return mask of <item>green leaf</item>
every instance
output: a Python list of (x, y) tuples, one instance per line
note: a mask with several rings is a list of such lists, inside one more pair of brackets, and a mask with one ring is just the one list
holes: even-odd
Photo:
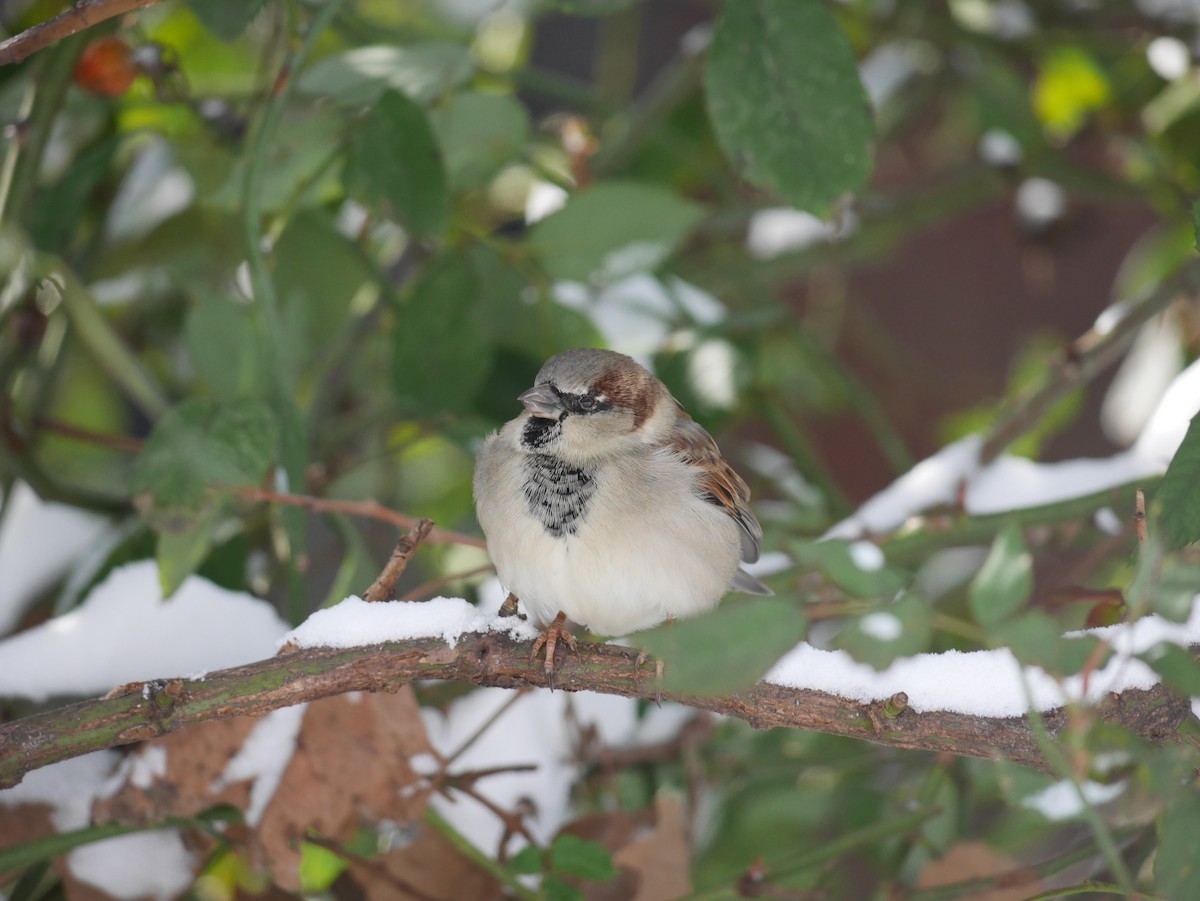
[(932, 636), (932, 614), (927, 601), (912, 594), (907, 594), (893, 604), (852, 621), (836, 637), (832, 645), (846, 650), (857, 660), (881, 671), (899, 657), (909, 657), (927, 650)]
[(304, 894), (315, 893), (323, 893), (329, 890), (335, 881), (348, 867), (348, 862), (333, 851), (320, 845), (305, 841), (301, 843), (301, 855), (299, 867), (301, 890)]
[[(1046, 614), (1039, 611), (1032, 611), (994, 627), (994, 645), (1008, 647), (1022, 663), (1040, 666), (1051, 674), (1070, 675), (1079, 672), (1097, 647), (1099, 640), (1094, 634), (1075, 637), (1064, 637), (1058, 624)], [(1098, 662), (1102, 666), (1107, 654)]]
[(250, 485), (260, 481), (274, 457), (278, 440), (278, 428), (270, 410), (255, 400), (241, 400), (219, 406), (209, 400), (193, 398), (172, 409), (157, 422), (135, 465), (132, 485), (134, 494), (139, 496), (139, 508), (157, 529), (183, 529), (206, 506), (207, 487)]
[(542, 884), (542, 888), (546, 901), (583, 901), (584, 895), (580, 890), (570, 885), (554, 875), (550, 874), (545, 877)]
[(143, 831), (156, 826), (132, 826), (112, 822), (59, 833), (0, 849), (0, 874), (21, 869), (66, 853), (77, 847), (121, 835)]
[(449, 197), (445, 168), (427, 116), (422, 108), (404, 95), (390, 90), (381, 97), (363, 122), (354, 130), (347, 163), (346, 181), (350, 190), (363, 196), (369, 205), (386, 202), (406, 229), (418, 237), (434, 236), (445, 229), (449, 215)]
[(205, 26), (216, 35), (225, 40), (232, 40), (241, 34), (265, 4), (265, 0), (188, 0), (188, 5)]
[(366, 285), (372, 285), (377, 277), (359, 249), (337, 230), (329, 216), (311, 209), (293, 217), (276, 243), (273, 277), (278, 291), (283, 339), (279, 342), (287, 358), (282, 361), (292, 372), (311, 371), (310, 366), (334, 355), (344, 345), (336, 339), (344, 329), (352, 329), (356, 321), (351, 309)]
[(718, 142), (739, 173), (751, 184), (777, 192), (795, 206), (825, 218), (837, 197), (863, 188), (870, 170), (870, 145), (873, 135), (872, 117), (851, 46), (824, 3), (814, 0), (742, 0), (726, 3), (715, 27), (709, 53), (705, 83), (709, 111)]
[(671, 623), (631, 636), (630, 643), (664, 663), (663, 684), (667, 690), (700, 695), (720, 695), (752, 685), (764, 676), (773, 664), (804, 637), (807, 625), (803, 611), (795, 601), (778, 598), (731, 598), (707, 615)]
[(544, 852), (540, 847), (533, 845), (528, 845), (509, 860), (509, 868), (515, 873), (521, 875), (534, 875), (542, 872), (544, 864)]
[(641, 0), (548, 0), (548, 5), (563, 12), (571, 14), (597, 16), (607, 15), (631, 7)]
[(1152, 609), (1161, 616), (1175, 622), (1186, 622), (1191, 614), (1197, 592), (1200, 587), (1200, 566), (1173, 564), (1170, 557), (1163, 561), (1161, 573), (1151, 583), (1149, 591)]
[(191, 366), (200, 380), (217, 401), (231, 401), (241, 397), (260, 396), (264, 375), (260, 370), (260, 357), (248, 309), (222, 294), (200, 291), (185, 321), (184, 338)]
[(817, 568), (830, 581), (849, 595), (858, 598), (892, 599), (903, 588), (908, 579), (895, 569), (882, 566), (875, 569), (863, 569), (856, 560), (850, 543), (843, 540), (830, 539), (826, 540), (793, 542), (791, 546), (793, 558), (797, 566)]
[(187, 577), (193, 574), (207, 556), (213, 545), (213, 538), (221, 517), (215, 510), (190, 523), (182, 529), (163, 530), (159, 532), (156, 549), (160, 585), (164, 599), (171, 597)]
[(524, 106), (510, 95), (464, 92), (455, 95), (431, 114), (432, 124), (444, 153), (450, 183), (459, 193), (481, 187), (500, 168), (520, 156), (530, 133), (529, 115)]
[(482, 326), (479, 308), (480, 289), (475, 270), (461, 255), (449, 253), (433, 261), (422, 275), (409, 297), (399, 308), (395, 332), (393, 367), (396, 391), (418, 413), (434, 415), (463, 410), (488, 374), (494, 349), (488, 333)]
[(602, 844), (567, 833), (556, 836), (550, 847), (550, 861), (552, 869), (557, 873), (576, 876), (589, 881), (598, 882), (611, 880), (618, 875), (610, 853)]
[(1194, 201), (1192, 208), (1192, 219), (1194, 243), (1196, 249), (1200, 251), (1200, 201)]
[(598, 184), (571, 196), (563, 208), (535, 224), (528, 236), (528, 247), (550, 277), (556, 280), (608, 282), (636, 272), (654, 269), (667, 259), (683, 241), (703, 214), (700, 207), (657, 185), (615, 181)]
[(1164, 898), (1200, 898), (1200, 856), (1196, 852), (1196, 836), (1200, 834), (1200, 800), (1193, 791), (1181, 786), (1171, 799), (1172, 802), (1159, 822), (1159, 841), (1154, 861), (1155, 893)]
[(970, 586), (970, 602), (973, 615), (979, 624), (986, 627), (994, 626), (1007, 619), (1019, 609), (1029, 598), (1033, 585), (1031, 556), (1026, 548), (1019, 527), (1009, 524), (997, 536), (987, 558)]
[(1177, 645), (1166, 642), (1160, 642), (1138, 656), (1148, 664), (1161, 676), (1168, 686), (1184, 694), (1193, 696), (1200, 695), (1200, 665), (1187, 650)]
[(428, 104), (469, 78), (473, 71), (468, 49), (460, 44), (424, 42), (408, 46), (381, 45), (361, 47), (320, 60), (303, 73), (297, 83), (297, 90), (305, 94), (327, 97), (356, 108), (373, 104), (388, 90), (399, 91), (418, 103)]
[(1185, 437), (1170, 463), (1155, 497), (1163, 506), (1161, 520), (1171, 547), (1180, 548), (1200, 540), (1200, 416), (1196, 416), (1191, 421)]

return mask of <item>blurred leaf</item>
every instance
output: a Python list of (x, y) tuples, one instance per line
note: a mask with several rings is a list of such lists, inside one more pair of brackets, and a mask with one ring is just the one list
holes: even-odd
[(108, 137), (96, 142), (79, 153), (63, 176), (54, 184), (38, 191), (35, 202), (31, 204), (28, 217), (28, 229), (34, 245), (40, 250), (55, 253), (64, 253), (68, 248), (72, 235), (76, 233), (84, 220), (87, 201), (109, 171), (120, 142), (120, 138)]
[(549, 853), (551, 866), (556, 873), (576, 876), (589, 881), (596, 882), (608, 881), (616, 877), (617, 871), (608, 850), (598, 842), (587, 840), (567, 832), (555, 837), (550, 847)]
[(1185, 622), (1189, 619), (1200, 582), (1200, 566), (1174, 563), (1169, 558), (1162, 563), (1162, 570), (1151, 583), (1149, 590), (1152, 610), (1167, 619), (1176, 622)]
[(970, 586), (970, 605), (976, 622), (985, 627), (991, 627), (1007, 619), (1025, 604), (1033, 588), (1032, 557), (1025, 546), (1019, 527), (1009, 524), (997, 535), (987, 558)]
[(1193, 696), (1200, 696), (1200, 663), (1184, 648), (1168, 642), (1160, 642), (1138, 656), (1152, 667), (1163, 679), (1166, 684), (1180, 693)]
[(1200, 897), (1200, 857), (1196, 852), (1196, 838), (1200, 833), (1200, 800), (1192, 789), (1183, 785), (1169, 799), (1170, 805), (1159, 821), (1159, 842), (1154, 861), (1155, 892), (1163, 898), (1179, 899)]
[(1200, 540), (1200, 416), (1196, 416), (1191, 421), (1184, 439), (1171, 461), (1155, 497), (1162, 505), (1161, 522), (1167, 534), (1168, 542), (1172, 547), (1179, 548)]
[(207, 28), (224, 40), (232, 40), (241, 34), (265, 4), (265, 0), (188, 0), (188, 5)]
[(839, 539), (799, 541), (791, 543), (792, 558), (798, 567), (816, 567), (830, 581), (849, 595), (858, 598), (876, 598), (891, 599), (903, 588), (907, 580), (898, 570), (884, 566), (873, 569), (865, 569), (857, 563), (850, 543)]
[(1077, 673), (1089, 659), (1100, 639), (1093, 635), (1066, 638), (1062, 635), (1060, 626), (1046, 614), (1039, 611), (1029, 611), (1017, 618), (1000, 624), (993, 630), (994, 646), (1007, 646), (1022, 663), (1040, 666), (1051, 674), (1068, 675)]
[(467, 48), (458, 44), (426, 42), (407, 46), (382, 45), (361, 47), (319, 60), (298, 78), (297, 89), (301, 93), (330, 98), (355, 108), (374, 104), (388, 90), (399, 91), (417, 103), (428, 104), (469, 78), (473, 70)]
[(1079, 129), (1091, 112), (1105, 105), (1110, 100), (1111, 90), (1107, 77), (1091, 56), (1085, 51), (1074, 45), (1055, 48), (1043, 62), (1033, 87), (1033, 108), (1049, 133), (1063, 137), (1071, 135)]
[(1194, 201), (1192, 208), (1192, 222), (1194, 247), (1200, 252), (1200, 201)]
[(320, 845), (305, 841), (301, 843), (301, 854), (299, 868), (301, 891), (306, 894), (328, 892), (336, 879), (348, 868), (348, 862), (333, 851)]
[(515, 873), (522, 875), (534, 875), (542, 872), (544, 853), (540, 847), (533, 845), (528, 845), (511, 858), (509, 862), (509, 868)]
[(422, 108), (402, 94), (388, 90), (375, 104), (365, 120), (355, 128), (348, 158), (346, 178), (350, 190), (360, 193), (371, 207), (381, 201), (389, 203), (396, 216), (408, 231), (419, 237), (433, 236), (445, 229), (449, 215), (449, 199), (445, 169), (438, 146), (425, 113)]
[(806, 617), (796, 601), (777, 598), (730, 598), (709, 614), (670, 623), (631, 636), (629, 642), (664, 663), (663, 684), (667, 690), (699, 695), (719, 695), (750, 686), (762, 678), (776, 661), (803, 639), (807, 626)]
[(280, 343), (287, 355), (286, 364), (298, 371), (339, 347), (334, 337), (354, 323), (351, 304), (368, 283), (373, 284), (377, 276), (364, 256), (334, 225), (323, 211), (309, 210), (293, 217), (275, 245), (273, 274), (280, 300), (282, 326), (286, 334)]
[(231, 401), (240, 397), (261, 396), (264, 374), (260, 372), (260, 360), (252, 323), (247, 308), (220, 294), (197, 291), (197, 300), (190, 309), (184, 327), (184, 338), (191, 364), (199, 379), (217, 401)]
[(451, 185), (460, 192), (480, 187), (503, 166), (521, 155), (530, 132), (529, 114), (523, 104), (510, 95), (463, 92), (455, 95), (431, 114), (432, 123), (445, 156), (446, 167)]
[(188, 523), (184, 528), (159, 531), (156, 549), (160, 585), (164, 599), (172, 596), (186, 578), (194, 573), (207, 556), (212, 547), (214, 535), (221, 516), (217, 511), (210, 511), (204, 515)]
[(633, 273), (656, 268), (674, 252), (701, 217), (702, 209), (658, 185), (614, 181), (598, 184), (571, 196), (563, 208), (535, 224), (528, 234), (528, 247), (551, 278), (556, 280), (608, 282)]
[(478, 283), (473, 268), (458, 254), (448, 253), (431, 262), (407, 298), (399, 307), (395, 332), (393, 367), (395, 390), (414, 409), (425, 415), (439, 415), (462, 411), (488, 374), (494, 349), (490, 337), (481, 324)]
[(833, 646), (848, 651), (855, 660), (865, 663), (877, 670), (885, 669), (899, 657), (909, 657), (928, 650), (932, 632), (932, 613), (928, 603), (923, 599), (911, 594), (905, 594), (901, 599), (888, 606), (854, 619), (834, 639)]
[(205, 505), (207, 487), (221, 485), (233, 486), (255, 484), (262, 478), (274, 457), (278, 440), (277, 424), (270, 410), (256, 401), (241, 400), (219, 406), (208, 399), (192, 398), (173, 408), (156, 423), (135, 464), (132, 490), (140, 497), (139, 508), (158, 528), (184, 528), (192, 515)]
[(705, 84), (710, 113), (718, 141), (738, 172), (750, 183), (779, 193), (796, 207), (826, 219), (834, 202), (844, 193), (861, 190), (869, 174), (873, 125), (869, 104), (849, 42), (824, 4), (815, 0), (746, 0), (725, 4), (715, 28), (709, 50)]
[(546, 901), (583, 901), (584, 897), (583, 893), (579, 890), (552, 874), (548, 874), (543, 880), (542, 887)]
[(7, 873), (24, 868), (66, 853), (77, 847), (117, 836), (142, 831), (153, 827), (127, 825), (112, 822), (58, 833), (0, 849), (0, 873)]
[(607, 15), (631, 7), (642, 0), (547, 0), (549, 6), (570, 14), (583, 15)]

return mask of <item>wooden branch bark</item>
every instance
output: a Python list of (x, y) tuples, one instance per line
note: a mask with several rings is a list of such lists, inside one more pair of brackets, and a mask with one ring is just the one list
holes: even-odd
[(154, 4), (159, 0), (79, 0), (71, 8), (52, 18), (0, 42), (0, 65), (19, 63), (35, 52), (106, 20)]
[[(349, 691), (392, 691), (417, 679), (456, 680), (482, 686), (546, 686), (543, 668), (530, 662), (530, 644), (492, 633), (464, 635), (454, 648), (432, 638), (349, 649), (306, 649), (194, 679), (170, 679), (125, 685), (100, 698), (29, 716), (0, 727), (0, 788), (17, 784), (27, 771), (91, 752), (144, 740), (205, 721), (243, 715), (261, 715), (273, 709)], [(662, 698), (744, 719), (757, 728), (787, 727), (826, 732), (892, 746), (987, 758), (1004, 758), (1049, 771), (1026, 718), (984, 718), (949, 712), (918, 713), (906, 708), (904, 697), (866, 704), (816, 691), (801, 691), (765, 684), (727, 697), (701, 698), (659, 693), (653, 661), (640, 661), (637, 650), (607, 645), (582, 643), (555, 668), (555, 687), (569, 691), (587, 690), (646, 699)], [(1168, 740), (1190, 711), (1190, 702), (1160, 687), (1111, 696), (1099, 708), (1098, 715), (1156, 743)], [(1047, 729), (1055, 737), (1065, 728), (1067, 713), (1062, 709), (1043, 714)]]

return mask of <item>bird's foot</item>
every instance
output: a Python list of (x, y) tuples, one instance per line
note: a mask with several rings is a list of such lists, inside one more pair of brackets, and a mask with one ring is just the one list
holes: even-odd
[(545, 660), (544, 669), (549, 687), (553, 690), (554, 684), (554, 673), (555, 669), (554, 658), (559, 641), (564, 641), (573, 652), (577, 650), (576, 640), (570, 631), (565, 627), (566, 613), (560, 612), (535, 641), (532, 650), (530, 659), (535, 660), (541, 648), (545, 647)]
[(518, 612), (518, 598), (514, 593), (510, 592), (499, 609), (498, 616), (505, 617), (520, 616)]

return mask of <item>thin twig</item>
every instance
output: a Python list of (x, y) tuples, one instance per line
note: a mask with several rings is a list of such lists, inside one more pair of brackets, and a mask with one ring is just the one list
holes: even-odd
[(494, 564), (488, 563), (471, 569), (438, 577), (430, 580), (417, 586), (404, 594), (402, 600), (419, 600), (429, 595), (435, 590), (457, 581), (467, 579), (494, 571)]
[(19, 63), (34, 53), (88, 28), (107, 20), (134, 10), (154, 5), (159, 0), (79, 0), (71, 8), (48, 20), (0, 42), (0, 65)]
[(1182, 296), (1195, 296), (1200, 280), (1200, 263), (1191, 260), (1142, 300), (1130, 306), (1119, 321), (1106, 330), (1090, 329), (1067, 347), (1053, 366), (1049, 380), (1030, 392), (1017, 397), (996, 419), (981, 451), (981, 462), (985, 465), (993, 460), (1018, 438), (1039, 423), (1054, 404), (1073, 389), (1088, 382), (1120, 357), (1144, 324)]
[(48, 417), (38, 417), (34, 422), (35, 427), (41, 431), (50, 432), (60, 436), (128, 453), (139, 453), (144, 445), (142, 440), (129, 436), (106, 432), (101, 432)]
[[(412, 528), (419, 522), (420, 518), (393, 510), (373, 501), (349, 501), (278, 492), (256, 487), (232, 487), (224, 489), (248, 501), (275, 503), (301, 507), (316, 512), (341, 513), (375, 519), (406, 528)], [(464, 545), (486, 549), (485, 542), (480, 538), (448, 530), (433, 528), (425, 540), (429, 543), (443, 543)]]
[(1139, 546), (1141, 548), (1145, 548), (1148, 538), (1144, 491), (1140, 488), (1138, 488), (1135, 495), (1135, 509), (1134, 520)]
[(410, 530), (407, 534), (399, 539), (387, 563), (381, 573), (363, 595), (363, 599), (369, 602), (376, 602), (394, 600), (395, 586), (421, 542), (433, 531), (434, 521), (423, 517)]
[(444, 766), (448, 766), (462, 755), (501, 717), (523, 696), (531, 690), (527, 686), (518, 689), (490, 716), (452, 754), (445, 759)]

